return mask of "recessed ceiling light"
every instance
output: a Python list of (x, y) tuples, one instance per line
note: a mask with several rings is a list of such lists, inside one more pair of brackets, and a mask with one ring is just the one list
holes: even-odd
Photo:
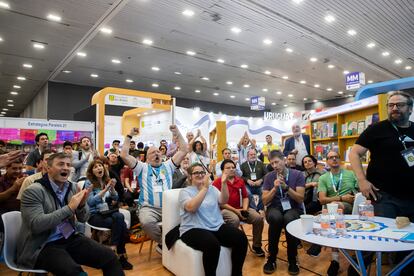
[(131, 79), (126, 79), (125, 81), (128, 83), (132, 83), (135, 82)]
[(220, 94), (216, 92), (212, 94), (215, 96), (218, 96)]
[(342, 95), (344, 92), (342, 91), (338, 91), (337, 93)]
[(10, 94), (13, 95), (18, 95), (18, 92), (14, 91), (11, 91)]
[(31, 68), (34, 67), (30, 64), (23, 64), (22, 66), (25, 68)]
[(318, 102), (318, 100), (314, 99), (313, 101), (314, 103)]
[(161, 69), (158, 67), (154, 66), (150, 68), (152, 69), (151, 70), (155, 71), (159, 71)]
[(62, 72), (66, 74), (68, 74), (72, 72), (73, 71), (67, 70), (63, 70)]
[(229, 95), (231, 96), (229, 97), (234, 99), (235, 97), (235, 95)]
[(353, 97), (353, 95), (351, 94), (346, 95), (349, 97)]
[(387, 51), (386, 51), (382, 53), (382, 57), (383, 55), (385, 57), (390, 55), (391, 54)]
[(305, 97), (305, 98), (302, 99), (305, 101), (307, 101), (309, 99)]
[(335, 21), (337, 19), (332, 15), (326, 15), (324, 18), (325, 21), (329, 23), (331, 23)]
[(288, 76), (283, 76), (282, 78), (286, 80), (287, 78), (288, 80)]
[(196, 55), (196, 52), (189, 50), (185, 52), (187, 53), (185, 54), (192, 56)]
[(243, 87), (245, 88), (249, 88), (251, 86), (248, 84), (244, 84)]
[(234, 83), (231, 81), (227, 81), (226, 84), (228, 85), (232, 85)]
[(393, 62), (396, 64), (401, 64), (402, 62), (402, 60), (401, 59), (397, 59)]
[(330, 69), (332, 69), (336, 67), (332, 64), (329, 64), (328, 67)]
[(302, 84), (306, 84), (306, 80), (301, 80), (300, 83)]
[(263, 44), (267, 45), (271, 45), (272, 44), (272, 40), (268, 38), (267, 38), (263, 40)]
[(292, 53), (293, 51), (294, 50), (290, 48), (286, 48), (285, 51), (289, 53)]
[(282, 93), (282, 91), (276, 91), (276, 94), (281, 95)]
[(267, 88), (263, 88), (262, 91), (264, 92), (268, 92), (268, 89)]
[(6, 101), (12, 103), (14, 101), (11, 99), (9, 99)]
[(2, 8), (9, 9), (10, 7), (8, 3), (3, 1), (0, 1), (0, 8)]
[(288, 107), (288, 104), (285, 104), (282, 106), (287, 107)]
[(112, 33), (112, 29), (106, 27), (102, 27), (100, 30), (102, 33), (107, 34), (111, 34)]
[(182, 73), (177, 71), (175, 72), (174, 73), (174, 74), (179, 75), (183, 74)]
[(319, 88), (321, 86), (318, 84), (314, 84), (315, 89), (316, 88)]
[(191, 17), (194, 15), (194, 11), (193, 11), (189, 9), (185, 9), (182, 13), (184, 16)]
[(412, 66), (407, 66), (406, 65), (405, 70), (411, 70), (412, 68)]
[(22, 76), (18, 76), (17, 79), (22, 81), (26, 80), (26, 78)]
[(12, 107), (14, 107), (14, 104), (7, 104), (7, 106)]
[(177, 86), (176, 87), (175, 85), (174, 90), (181, 90), (181, 87)]
[(200, 78), (203, 80), (208, 81), (210, 80), (208, 77), (204, 76)]
[(196, 89), (194, 92), (197, 93), (201, 93), (201, 90)]
[(352, 29), (351, 29), (347, 31), (347, 34), (351, 36), (353, 36), (357, 34), (356, 30)]
[(9, 109), (7, 108), (2, 108), (3, 111), (9, 111)]
[(277, 104), (274, 102), (272, 102), (271, 105), (273, 105), (273, 106)]
[(230, 30), (234, 33), (236, 33), (237, 34), (241, 32), (241, 29), (237, 27), (232, 27)]
[(60, 22), (62, 18), (59, 16), (55, 14), (48, 14), (47, 17), (47, 19), (52, 20), (50, 21)]
[(6, 112), (4, 111), (2, 111), (1, 114), (6, 114)]
[(288, 94), (288, 97), (293, 97), (293, 94)]
[(224, 63), (226, 61), (220, 58), (216, 60), (218, 61), (216, 62), (220, 63)]
[(310, 60), (311, 62), (315, 62), (319, 60), (315, 57), (311, 57)]
[(143, 44), (148, 45), (152, 45), (153, 43), (153, 41), (149, 39), (143, 39), (142, 42)]
[(246, 97), (245, 100), (246, 101), (250, 101), (250, 98)]
[(13, 85), (13, 88), (18, 89), (20, 89), (22, 87), (18, 85)]
[(3, 40), (2, 36), (1, 38), (0, 36), (0, 42), (4, 41)]
[(240, 67), (244, 69), (247, 69), (248, 67), (248, 65), (246, 64), (242, 64)]
[(84, 52), (77, 52), (77, 56), (81, 57), (85, 57), (88, 55)]
[(332, 91), (334, 89), (330, 88), (325, 89), (328, 91)]
[(270, 75), (271, 73), (271, 72), (267, 70), (264, 72), (266, 75)]
[(303, 2), (303, 0), (292, 0), (295, 4), (299, 4)]
[(343, 74), (346, 74), (344, 75), (351, 73), (347, 70), (345, 70), (344, 69)]
[(116, 64), (120, 64), (122, 62), (118, 59), (112, 59), (111, 62)]
[(100, 75), (96, 74), (93, 73), (89, 75), (93, 78), (98, 78), (99, 76)]
[(44, 49), (45, 47), (45, 45), (40, 43), (33, 43), (33, 47), (36, 49)]
[(152, 87), (159, 87), (159, 84), (158, 83), (154, 83), (153, 82)]
[(373, 84), (373, 80), (368, 80), (367, 83), (371, 84), (372, 82)]
[(367, 44), (367, 48), (373, 48), (377, 45), (373, 42), (371, 42)]

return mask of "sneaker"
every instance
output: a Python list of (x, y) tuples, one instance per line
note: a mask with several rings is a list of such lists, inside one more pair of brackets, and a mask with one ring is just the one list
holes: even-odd
[(261, 257), (265, 256), (265, 252), (263, 251), (261, 247), (253, 247), (252, 249), (254, 254), (259, 257)]
[(131, 270), (133, 269), (133, 265), (132, 264), (128, 262), (126, 257), (122, 255), (121, 257), (120, 255), (119, 261), (124, 271), (125, 270)]
[(321, 251), (321, 246), (316, 244), (312, 244), (310, 248), (307, 250), (307, 254), (313, 257), (318, 257), (320, 255)]
[(162, 255), (162, 245), (160, 244), (158, 244), (155, 249), (156, 251), (157, 252)]
[(263, 268), (263, 272), (266, 274), (272, 274), (276, 269), (276, 263), (269, 260), (268, 259)]
[(333, 260), (332, 260), (330, 265), (327, 271), (328, 276), (334, 276), (338, 275), (339, 269), (339, 263), (337, 261)]
[(293, 262), (289, 262), (288, 269), (288, 273), (291, 275), (295, 275), (299, 274), (299, 268), (296, 261), (291, 261)]

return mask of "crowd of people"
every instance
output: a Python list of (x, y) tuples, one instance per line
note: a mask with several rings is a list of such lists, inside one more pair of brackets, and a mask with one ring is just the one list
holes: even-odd
[[(82, 275), (82, 264), (101, 269), (105, 275), (124, 275), (122, 271), (132, 269), (133, 265), (129, 262), (125, 246), (128, 241), (128, 230), (119, 208), (138, 208), (138, 218), (146, 234), (157, 243), (157, 251), (168, 250), (162, 248), (162, 193), (170, 189), (181, 188), (179, 199), (181, 222), (179, 228), (180, 239), (189, 246), (203, 252), (203, 264), (206, 275), (215, 275), (221, 246), (232, 248), (232, 275), (241, 275), (248, 244), (246, 236), (239, 228), (240, 223), (252, 224), (253, 238), (252, 251), (258, 257), (264, 257), (262, 235), (265, 219), (268, 223), (268, 255), (263, 267), (264, 273), (271, 274), (277, 269), (276, 261), (281, 233), (288, 223), (299, 218), (305, 211), (309, 214), (318, 214), (326, 204), (336, 202), (346, 215), (351, 213), (355, 195), (359, 190), (368, 198), (374, 199), (375, 214), (392, 218), (403, 214), (414, 220), (411, 188), (398, 189), (390, 183), (402, 183), (408, 179), (414, 179), (414, 161), (408, 157), (413, 155), (414, 137), (414, 125), (408, 120), (413, 108), (413, 99), (405, 92), (395, 92), (388, 97), (388, 119), (367, 128), (358, 139), (350, 154), (353, 171), (342, 168), (340, 154), (333, 150), (326, 153), (326, 167), (318, 166), (318, 162), (310, 153), (310, 139), (296, 123), (292, 127), (292, 137), (286, 140), (282, 152), (273, 141), (271, 135), (266, 135), (266, 144), (261, 148), (245, 132), (237, 146), (237, 157), (232, 156), (232, 150), (228, 148), (222, 150), (223, 161), (214, 164), (209, 154), (207, 143), (200, 130), (188, 132), (185, 139), (175, 125), (169, 126), (172, 136), (171, 143), (161, 139), (159, 146), (144, 147), (144, 143), (131, 140), (139, 135), (139, 129), (135, 128), (125, 137), (122, 147), (120, 140), (114, 140), (110, 149), (102, 156), (95, 150), (89, 137), (80, 138), (78, 150), (74, 150), (71, 141), (64, 142), (62, 153), (49, 150), (48, 135), (40, 132), (35, 139), (36, 147), (24, 160), (20, 151), (1, 151), (0, 166), (6, 168), (6, 173), (0, 177), (0, 213), (16, 210), (21, 210), (23, 222), (17, 246), (17, 262), (22, 265), (46, 270), (58, 275)], [(81, 224), (86, 222), (97, 227), (111, 228), (112, 232), (109, 248), (81, 235)], [(294, 275), (300, 272), (297, 256), (299, 240), (285, 230), (289, 274)], [(339, 253), (332, 248), (332, 258), (327, 275), (337, 275), (339, 270)], [(372, 154), (366, 174), (359, 159), (368, 149)], [(316, 257), (321, 253), (321, 247), (315, 244), (306, 249), (309, 255)]]

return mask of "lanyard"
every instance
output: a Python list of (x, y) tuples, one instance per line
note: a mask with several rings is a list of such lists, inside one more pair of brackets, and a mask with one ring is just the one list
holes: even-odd
[[(161, 172), (162, 171), (160, 171), (157, 176), (156, 171), (157, 170), (153, 170), (155, 169), (151, 166), (152, 172), (153, 172), (153, 176), (155, 176), (156, 180), (156, 185), (161, 185), (161, 186), (163, 185), (163, 181), (160, 176)], [(159, 169), (161, 170), (161, 168)]]
[(401, 135), (397, 127), (394, 123), (391, 122), (392, 125), (395, 130), (397, 131), (398, 137), (403, 146), (406, 151), (407, 149), (404, 139), (402, 138), (406, 136), (405, 135)]
[(250, 167), (250, 162), (248, 160), (247, 164), (248, 163), (249, 168), (251, 172), (251, 173), (255, 173), (256, 165), (257, 161), (255, 161), (253, 168), (253, 170), (251, 166)]
[[(286, 185), (288, 185), (289, 173), (289, 169), (287, 169), (287, 172), (285, 180)], [(281, 197), (282, 198), (285, 198), (286, 196), (285, 197), (283, 196), (283, 192), (280, 185), (279, 184), (279, 189)]]
[(335, 193), (339, 192), (340, 189), (342, 184), (342, 178), (343, 176), (342, 169), (339, 177), (339, 181), (336, 183), (335, 183), (332, 172), (330, 172), (330, 176), (332, 185), (335, 192)]

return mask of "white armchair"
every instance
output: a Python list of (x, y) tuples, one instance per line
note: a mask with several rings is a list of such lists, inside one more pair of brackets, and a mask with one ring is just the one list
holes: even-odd
[[(202, 251), (195, 250), (188, 246), (183, 241), (178, 240), (170, 250), (167, 249), (165, 242), (165, 235), (172, 229), (180, 223), (179, 206), (178, 200), (180, 189), (174, 189), (163, 192), (162, 223), (162, 238), (163, 242), (162, 261), (163, 266), (173, 273), (178, 276), (184, 276), (188, 275), (197, 276), (205, 276), (202, 261)], [(227, 276), (231, 275), (231, 250), (225, 247), (221, 247), (219, 262), (216, 272), (217, 276)]]

